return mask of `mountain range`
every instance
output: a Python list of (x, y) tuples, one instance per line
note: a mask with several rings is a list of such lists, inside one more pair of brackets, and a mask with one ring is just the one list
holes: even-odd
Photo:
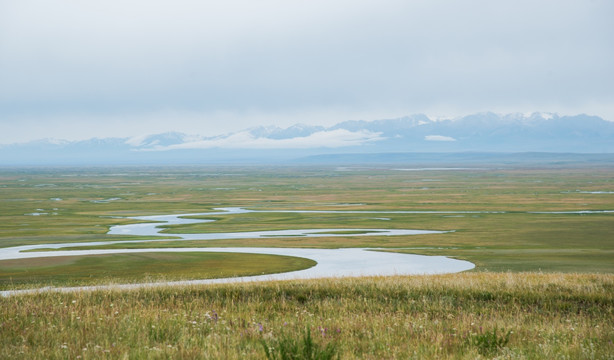
[(605, 154), (614, 153), (614, 123), (595, 116), (584, 115), (560, 116), (555, 114), (535, 113), (530, 115), (512, 114), (479, 113), (455, 119), (435, 120), (421, 114), (393, 119), (369, 121), (347, 121), (328, 127), (298, 124), (287, 128), (272, 126), (256, 127), (222, 135), (211, 136), (173, 132), (136, 137), (96, 138), (80, 141), (43, 139), (27, 143), (0, 145), (0, 165), (7, 166), (32, 165), (109, 165), (261, 163), (291, 162), (296, 160), (334, 158), (334, 156), (353, 154), (355, 161), (361, 157), (373, 158), (373, 154), (426, 153), (582, 153)]

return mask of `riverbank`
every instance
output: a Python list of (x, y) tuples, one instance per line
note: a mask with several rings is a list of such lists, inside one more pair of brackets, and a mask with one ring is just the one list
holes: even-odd
[[(165, 284), (169, 286), (226, 282), (262, 281), (335, 277), (430, 274), (452, 273), (471, 269), (475, 266), (469, 262), (440, 256), (425, 256), (372, 251), (368, 249), (311, 249), (289, 248), (155, 248), (121, 249), (126, 243), (122, 241), (100, 243), (29, 245), (0, 249), (0, 277), (0, 289), (9, 287), (7, 291), (0, 291), (0, 296), (8, 296), (30, 291), (20, 288), (29, 284), (37, 285), (47, 291), (81, 291), (109, 288), (101, 284), (107, 278), (115, 284), (111, 285), (126, 288), (149, 287), (155, 284)], [(426, 230), (385, 229), (306, 229), (247, 232), (185, 234), (171, 231), (173, 226), (191, 224), (210, 224), (216, 220), (192, 218), (200, 216), (227, 216), (254, 212), (240, 208), (219, 208), (217, 212), (133, 217), (129, 219), (146, 222), (111, 226), (108, 233), (114, 235), (156, 237), (171, 237), (178, 243), (188, 240), (250, 239), (299, 236), (304, 237), (371, 236), (390, 236), (440, 234), (445, 232)], [(279, 262), (273, 255), (283, 258), (295, 257), (297, 266), (273, 266), (269, 269), (261, 268), (263, 275), (253, 276), (255, 261), (245, 260), (242, 265), (235, 262), (215, 263), (217, 276), (204, 271), (198, 276), (192, 271), (187, 271), (194, 265), (178, 260), (176, 253), (184, 256), (188, 253), (231, 253), (269, 255), (269, 263)], [(127, 279), (113, 274), (113, 270), (103, 264), (112, 261), (115, 267), (124, 268), (128, 272), (136, 265), (127, 254), (151, 254), (167, 254), (166, 262), (174, 262), (177, 274), (180, 267), (186, 270), (181, 282), (170, 280), (155, 282), (144, 280), (148, 278), (169, 278), (162, 267), (145, 272), (141, 276), (142, 281), (132, 281), (124, 285), (117, 285)], [(135, 240), (129, 244), (147, 243), (155, 247), (155, 241)], [(87, 284), (99, 282), (95, 286), (77, 287), (73, 285)], [(118, 249), (98, 249), (105, 246), (118, 246)], [(75, 250), (80, 246), (93, 248), (86, 250)], [(82, 266), (74, 267), (73, 262), (86, 263)], [(47, 275), (51, 273), (61, 274), (59, 278)], [(304, 265), (305, 261), (311, 261), (311, 268)], [(121, 254), (111, 259), (107, 257), (112, 254)], [(207, 279), (216, 276), (219, 280)]]

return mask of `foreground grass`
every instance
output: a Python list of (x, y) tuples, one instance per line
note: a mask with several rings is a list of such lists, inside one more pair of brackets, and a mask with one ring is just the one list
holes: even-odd
[(257, 254), (225, 253), (152, 253), (51, 257), (0, 261), (0, 289), (31, 288), (45, 286), (72, 286), (110, 283), (124, 283), (165, 281), (244, 276), (277, 273), (304, 269), (315, 265), (316, 261), (297, 257)]
[(457, 275), (340, 279), (148, 289), (129, 291), (105, 291), (74, 293), (47, 293), (0, 298), (0, 358), (42, 359), (87, 358), (173, 358), (196, 359), (206, 358), (265, 359), (265, 347), (283, 345), (288, 348), (310, 341), (316, 349), (331, 351), (342, 359), (402, 359), (471, 359), (496, 357), (502, 359), (614, 359), (614, 275), (510, 273), (466, 273)]

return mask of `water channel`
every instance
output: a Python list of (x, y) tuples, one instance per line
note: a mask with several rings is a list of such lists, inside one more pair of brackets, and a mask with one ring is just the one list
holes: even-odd
[[(28, 245), (0, 249), (0, 260), (64, 256), (76, 256), (147, 252), (226, 252), (280, 255), (301, 257), (314, 260), (317, 264), (311, 268), (284, 273), (255, 276), (173, 282), (161, 284), (138, 284), (112, 285), (111, 288), (130, 288), (165, 285), (179, 285), (298, 279), (308, 279), (330, 277), (431, 274), (452, 273), (471, 269), (475, 266), (470, 262), (448, 258), (443, 256), (426, 256), (386, 252), (376, 249), (354, 248), (330, 249), (278, 248), (253, 247), (249, 248), (159, 248), (68, 250), (58, 250), (66, 247), (102, 245), (124, 243), (166, 241), (230, 239), (251, 239), (279, 237), (391, 236), (444, 233), (443, 231), (404, 229), (309, 229), (193, 234), (168, 233), (161, 234), (160, 226), (209, 222), (214, 220), (193, 219), (187, 217), (202, 216), (224, 216), (257, 211), (240, 208), (218, 208), (215, 212), (183, 214), (129, 217), (133, 219), (147, 222), (143, 223), (111, 226), (107, 234), (114, 235), (130, 235), (160, 237), (160, 240), (139, 240)], [(397, 211), (290, 211), (260, 211), (264, 212), (301, 212), (383, 214), (406, 213)], [(108, 288), (106, 285), (68, 288), (53, 288), (57, 291), (70, 291)], [(33, 290), (0, 292), (4, 296)], [(38, 249), (59, 249), (56, 251), (31, 251)], [(440, 212), (446, 214), (480, 212)]]

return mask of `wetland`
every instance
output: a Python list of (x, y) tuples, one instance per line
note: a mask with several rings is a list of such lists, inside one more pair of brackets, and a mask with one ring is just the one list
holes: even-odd
[[(396, 171), (397, 167), (200, 167), (3, 169), (0, 173), (0, 247), (6, 254), (20, 248), (19, 258), (0, 260), (0, 285), (4, 291), (18, 291), (0, 299), (0, 357), (31, 359), (68, 358), (266, 358), (263, 345), (272, 350), (282, 342), (306, 342), (308, 332), (315, 348), (333, 347), (340, 358), (527, 359), (576, 358), (610, 359), (612, 354), (614, 303), (614, 169), (603, 164), (590, 169), (558, 166), (489, 169), (424, 167), (419, 171)], [(350, 260), (366, 254), (406, 264), (419, 263), (419, 258), (452, 260), (472, 266), (453, 274), (403, 275), (395, 272), (342, 274), (348, 267), (340, 261), (342, 252)], [(67, 291), (17, 292), (21, 289), (80, 286)], [(344, 277), (295, 276), (319, 270)], [(176, 282), (175, 286), (132, 287), (133, 284)], [(266, 281), (227, 281), (255, 275)], [(295, 274), (292, 278), (276, 278), (280, 274)], [(214, 234), (236, 234), (226, 238)]]

